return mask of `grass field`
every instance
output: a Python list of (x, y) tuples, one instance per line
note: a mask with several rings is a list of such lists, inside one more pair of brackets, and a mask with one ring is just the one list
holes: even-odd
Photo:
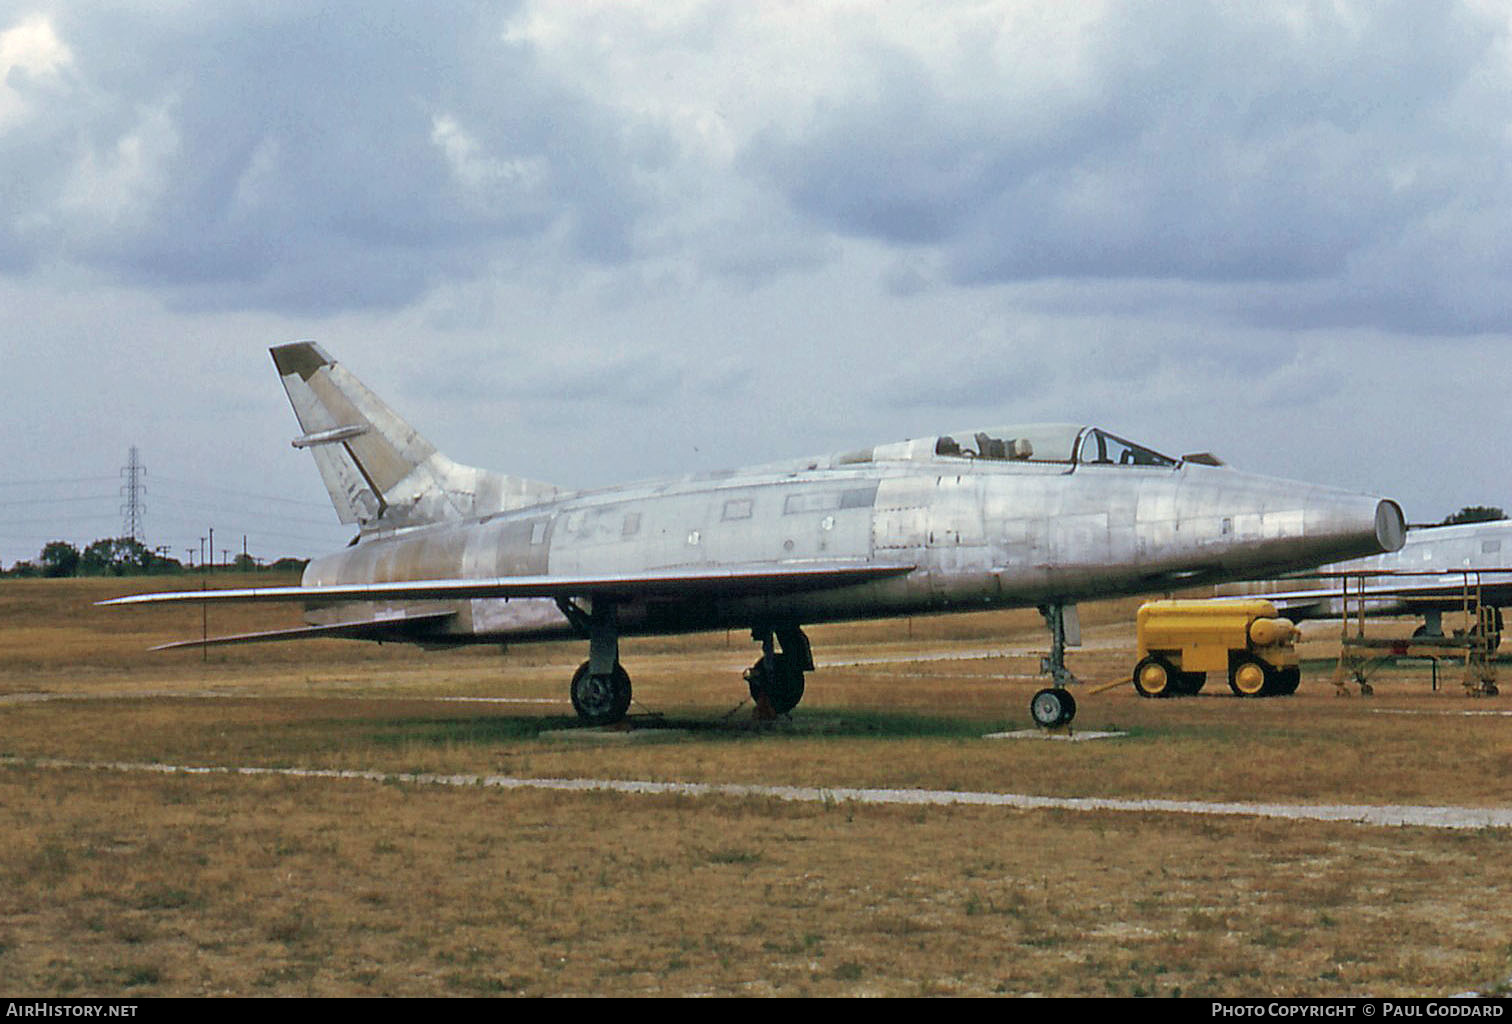
[[(1241, 702), (1218, 680), (1196, 699), (1143, 701), (1128, 687), (1079, 698), (1078, 730), (1121, 729), (1126, 737), (1080, 743), (984, 739), (988, 733), (1025, 728), (1044, 632), (1034, 612), (988, 613), (810, 629), (820, 667), (792, 720), (756, 726), (738, 673), (757, 653), (741, 633), (624, 642), (622, 656), (637, 688), (631, 730), (608, 734), (577, 729), (564, 691), (586, 644), (433, 653), (332, 640), (148, 655), (149, 644), (200, 634), (199, 610), (96, 609), (92, 601), (139, 589), (141, 581), (0, 581), (0, 820), (8, 839), (0, 873), (0, 989), (12, 995), (1282, 995), (1443, 995), (1504, 985), (1512, 971), (1506, 829), (1439, 829), (1153, 812), (868, 805), (851, 801), (547, 791), (362, 778), (150, 772), (144, 766), (292, 768), (542, 778), (909, 788), (1058, 796), (1478, 807), (1512, 807), (1512, 716), (1512, 699), (1467, 699), (1449, 670), (1435, 693), (1424, 664), (1377, 674), (1373, 699), (1337, 697), (1329, 680), (1337, 626), (1308, 625), (1304, 682), (1293, 698)], [(1071, 668), (1094, 683), (1129, 672), (1135, 601), (1083, 607), (1086, 646), (1071, 653)], [(271, 628), (298, 621), (289, 610), (210, 611), (209, 633)]]

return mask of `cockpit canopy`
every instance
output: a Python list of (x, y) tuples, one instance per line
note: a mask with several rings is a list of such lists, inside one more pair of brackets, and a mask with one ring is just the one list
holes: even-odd
[(937, 437), (933, 453), (938, 456), (973, 458), (1004, 461), (1054, 462), (1071, 463), (1084, 428), (1073, 424), (1040, 424), (958, 432)]
[(944, 459), (983, 460), (998, 462), (1043, 463), (1070, 465), (1108, 465), (1162, 467), (1176, 467), (1180, 461), (1092, 426), (1060, 423), (1025, 425), (964, 431), (878, 446), (869, 453), (856, 453), (851, 458), (842, 457), (841, 462)]

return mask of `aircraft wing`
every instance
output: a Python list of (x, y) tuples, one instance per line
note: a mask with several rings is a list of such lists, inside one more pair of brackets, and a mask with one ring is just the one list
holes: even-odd
[(132, 595), (99, 602), (103, 605), (179, 603), (300, 602), (310, 606), (362, 601), (394, 601), (596, 597), (626, 600), (649, 598), (715, 599), (824, 590), (906, 575), (914, 565), (821, 562), (703, 570), (691, 568), (614, 574), (573, 574), (280, 587), (184, 591)]
[(1330, 610), (1338, 605), (1341, 591), (1338, 587), (1330, 587), (1325, 584), (1315, 584), (1305, 589), (1285, 590), (1273, 589), (1286, 581), (1277, 581), (1269, 584), (1256, 583), (1222, 584), (1214, 588), (1215, 596), (1222, 598), (1259, 598), (1271, 602), (1280, 614), (1296, 619), (1328, 617), (1338, 612)]

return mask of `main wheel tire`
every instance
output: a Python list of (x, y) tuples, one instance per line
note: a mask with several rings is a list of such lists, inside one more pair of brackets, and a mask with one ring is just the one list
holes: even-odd
[(1292, 666), (1284, 669), (1277, 670), (1275, 676), (1274, 695), (1288, 696), (1294, 694), (1300, 683), (1300, 667)]
[(1133, 672), (1133, 684), (1140, 696), (1148, 698), (1164, 698), (1176, 691), (1179, 674), (1166, 659), (1157, 655), (1150, 655), (1139, 661)]
[(788, 714), (801, 702), (805, 687), (804, 673), (796, 656), (783, 651), (772, 657), (774, 672), (769, 675), (765, 658), (759, 659), (745, 675), (752, 698), (759, 701), (764, 694), (773, 714)]
[(1076, 712), (1076, 704), (1073, 696), (1066, 689), (1059, 687), (1041, 689), (1032, 699), (1030, 706), (1031, 716), (1038, 725), (1044, 728), (1053, 728), (1068, 724), (1073, 720)]
[(1237, 695), (1243, 697), (1259, 697), (1274, 692), (1273, 670), (1259, 659), (1251, 655), (1238, 655), (1231, 663), (1229, 674), (1230, 689)]
[(617, 663), (610, 675), (591, 675), (590, 662), (584, 661), (574, 674), (570, 687), (571, 703), (583, 724), (594, 726), (612, 725), (623, 720), (631, 704), (632, 690), (630, 679), (623, 667)]

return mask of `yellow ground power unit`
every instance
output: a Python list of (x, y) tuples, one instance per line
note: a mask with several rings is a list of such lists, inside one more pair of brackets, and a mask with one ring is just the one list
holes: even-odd
[(1137, 614), (1138, 661), (1133, 671), (1133, 684), (1143, 697), (1161, 697), (1196, 694), (1203, 687), (1209, 672), (1226, 672), (1231, 690), (1242, 698), (1292, 694), (1300, 683), (1300, 671), (1296, 647), (1299, 630), (1289, 620), (1279, 617), (1273, 604), (1265, 600), (1220, 600), (1166, 600), (1143, 603)]

